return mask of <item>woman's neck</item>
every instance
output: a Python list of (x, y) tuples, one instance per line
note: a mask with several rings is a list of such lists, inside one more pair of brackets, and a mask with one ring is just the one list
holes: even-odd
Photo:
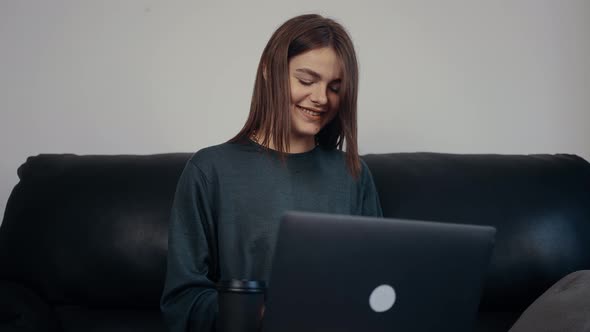
[(301, 153), (306, 152), (312, 150), (315, 146), (315, 137), (311, 136), (305, 136), (297, 139), (292, 136), (294, 135), (291, 135), (290, 140), (290, 153)]

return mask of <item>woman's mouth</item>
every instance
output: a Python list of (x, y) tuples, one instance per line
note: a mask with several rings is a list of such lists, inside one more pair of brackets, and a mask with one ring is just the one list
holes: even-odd
[(314, 118), (318, 118), (322, 116), (323, 112), (312, 111), (312, 110), (302, 107), (298, 105), (295, 105), (297, 109), (301, 111), (304, 114), (310, 117)]

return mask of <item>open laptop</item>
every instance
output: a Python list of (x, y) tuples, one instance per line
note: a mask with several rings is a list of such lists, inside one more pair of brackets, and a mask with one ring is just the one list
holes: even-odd
[(413, 332), (472, 331), (476, 317), (484, 275), (487, 269), (494, 242), (494, 227), (312, 213), (288, 212), (282, 219), (273, 261), (262, 332), (328, 332), (365, 331), (369, 332), (392, 331)]

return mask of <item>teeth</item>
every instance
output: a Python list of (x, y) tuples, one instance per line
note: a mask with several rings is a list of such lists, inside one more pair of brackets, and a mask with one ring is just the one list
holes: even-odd
[(306, 113), (313, 116), (320, 116), (321, 114), (321, 112), (317, 112), (309, 110), (305, 108), (298, 106), (297, 107), (305, 113)]

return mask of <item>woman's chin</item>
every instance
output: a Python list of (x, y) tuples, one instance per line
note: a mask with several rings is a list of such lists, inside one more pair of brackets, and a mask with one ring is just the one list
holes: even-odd
[(314, 127), (306, 128), (299, 128), (293, 131), (293, 137), (295, 137), (302, 140), (309, 139), (315, 139), (315, 137), (319, 132), (321, 128), (318, 126), (312, 126)]

